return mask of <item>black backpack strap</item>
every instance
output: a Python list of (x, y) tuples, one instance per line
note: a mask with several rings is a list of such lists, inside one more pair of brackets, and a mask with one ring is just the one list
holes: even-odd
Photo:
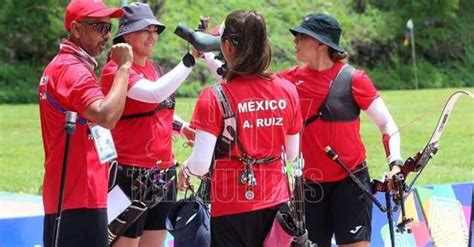
[(318, 108), (318, 111), (310, 117), (303, 122), (303, 123), (305, 127), (317, 120), (321, 117), (321, 113)]
[(124, 115), (123, 114), (119, 120), (126, 120), (138, 118), (150, 116), (154, 115), (154, 114), (162, 109), (161, 105), (160, 103), (154, 110), (146, 112), (133, 114)]
[[(126, 115), (122, 115), (120, 119), (118, 120), (126, 120), (151, 116), (163, 109), (174, 109), (175, 105), (174, 94), (173, 95), (169, 97), (164, 100), (153, 110), (147, 112), (130, 114)], [(160, 66), (156, 66), (158, 74), (161, 77), (165, 73), (163, 68)]]
[[(241, 175), (240, 182), (245, 184), (247, 188), (246, 197), (249, 200), (253, 199), (254, 195), (251, 188), (256, 186), (256, 180), (253, 174), (253, 170), (252, 165), (257, 164), (268, 164), (279, 159), (281, 157), (271, 157), (257, 158), (249, 156), (244, 147), (239, 140), (237, 131), (238, 129), (236, 116), (232, 110), (229, 101), (221, 84), (217, 83), (212, 85), (218, 104), (223, 116), (223, 126), (220, 134), (217, 138), (214, 150), (214, 155), (209, 173), (211, 173), (214, 168), (216, 159), (226, 157), (238, 161), (242, 163), (246, 172)], [(210, 180), (203, 180), (199, 189), (200, 190), (199, 194), (204, 194), (209, 196), (209, 193), (202, 193), (202, 191), (209, 190), (210, 186)], [(238, 157), (229, 155), (233, 144), (236, 144), (240, 153)], [(241, 180), (245, 178), (245, 181)]]
[[(214, 155), (211, 161), (211, 165), (209, 168), (208, 179), (202, 179), (198, 189), (196, 193), (198, 197), (202, 198), (202, 199), (207, 206), (211, 201), (211, 181), (212, 173), (214, 169), (214, 165), (216, 160), (216, 155), (218, 143), (219, 141), (223, 141), (227, 147), (231, 145), (235, 139), (235, 132), (229, 132), (231, 136), (223, 138), (223, 134), (224, 130), (223, 129), (221, 135), (217, 138), (216, 147), (214, 150)], [(213, 90), (215, 95), (224, 119), (232, 119), (233, 118), (235, 122), (234, 113), (231, 108), (229, 102), (228, 102), (221, 85), (218, 81), (211, 86)], [(224, 120), (224, 125), (226, 124)]]
[[(246, 164), (267, 164), (279, 159), (281, 157), (271, 157), (257, 158), (249, 156), (244, 147), (239, 140), (238, 136), (236, 116), (232, 110), (227, 96), (225, 92), (220, 83), (215, 83), (212, 87), (214, 91), (219, 104), (219, 108), (220, 108), (223, 115), (224, 126), (221, 134), (218, 138), (218, 142), (230, 146), (235, 142), (241, 154), (241, 157), (227, 156), (232, 159), (240, 161)], [(235, 125), (235, 129), (231, 127)], [(229, 153), (230, 149), (226, 151)]]
[(230, 104), (223, 89), (221, 84), (220, 83), (216, 83), (212, 85), (212, 88), (215, 94), (219, 104), (220, 109), (223, 114), (223, 118), (226, 119), (224, 118), (234, 117), (235, 115), (232, 110), (230, 106)]
[(228, 156), (230, 150), (230, 146), (236, 141), (237, 137), (237, 124), (236, 117), (230, 105), (230, 103), (226, 94), (220, 83), (216, 83), (212, 85), (212, 88), (216, 97), (218, 104), (223, 116), (223, 127), (220, 134), (217, 139), (215, 151), (215, 156), (219, 157), (222, 156)]
[(305, 127), (317, 120), (328, 116), (323, 116), (329, 114), (328, 104), (328, 100), (333, 97), (334, 91), (339, 89), (340, 86), (350, 86), (355, 68), (350, 65), (344, 64), (335, 78), (331, 83), (328, 94), (325, 99), (317, 110), (316, 113), (311, 116), (303, 122)]
[[(221, 133), (217, 139), (216, 146), (214, 153), (208, 173), (210, 175), (206, 176), (210, 179), (202, 179), (196, 194), (198, 197), (202, 198), (205, 203), (208, 204), (210, 203), (210, 195), (211, 179), (216, 157), (218, 143), (219, 141), (228, 147), (234, 142), (236, 134), (235, 130), (233, 130), (230, 127), (226, 132), (222, 129)], [(211, 86), (218, 102), (219, 107), (223, 115), (224, 126), (226, 125), (226, 121), (235, 121), (235, 116), (231, 108), (221, 84), (217, 82)]]

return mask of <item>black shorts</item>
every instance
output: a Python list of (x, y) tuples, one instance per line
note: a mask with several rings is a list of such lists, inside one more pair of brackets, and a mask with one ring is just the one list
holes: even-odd
[[(168, 170), (162, 179), (165, 180), (174, 179), (170, 186), (166, 196), (162, 201), (152, 208), (147, 209), (138, 219), (138, 220), (128, 227), (123, 236), (131, 238), (136, 238), (141, 236), (144, 230), (165, 230), (166, 228), (165, 223), (167, 215), (169, 211), (176, 201), (177, 194), (176, 175), (176, 168), (173, 167), (168, 169)], [(132, 195), (132, 182), (137, 178), (138, 174), (145, 172), (146, 169), (129, 166), (120, 164), (118, 167), (116, 182), (128, 197), (138, 199), (136, 195)], [(144, 199), (149, 201), (149, 198)]]
[(261, 247), (264, 241), (266, 236), (271, 229), (274, 220), (278, 209), (276, 205), (275, 207), (249, 212), (211, 218), (211, 246), (216, 247)]
[[(348, 177), (340, 181), (324, 183), (309, 183), (305, 184), (305, 202), (306, 222), (310, 240), (319, 245), (330, 246), (332, 236), (334, 233), (337, 245), (348, 244), (363, 241), (370, 241), (371, 231), (372, 208), (373, 206), (372, 201), (365, 196), (361, 190), (351, 178)], [(368, 169), (365, 165), (364, 168), (355, 171), (354, 173), (368, 189), (370, 187), (370, 181)]]
[[(82, 208), (80, 209), (66, 210), (62, 212), (60, 224), (60, 229), (58, 242), (58, 246), (79, 247), (87, 246), (96, 247), (103, 247), (108, 245), (107, 224), (108, 224), (107, 217), (107, 209), (88, 209)], [(44, 226), (43, 239), (45, 247), (50, 247), (54, 246), (53, 242), (53, 234), (56, 216), (56, 214), (47, 214), (44, 218)]]

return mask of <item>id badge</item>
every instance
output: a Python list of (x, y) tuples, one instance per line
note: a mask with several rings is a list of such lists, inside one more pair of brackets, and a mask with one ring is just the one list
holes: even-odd
[(101, 164), (105, 163), (113, 159), (117, 158), (117, 153), (114, 144), (111, 132), (109, 129), (106, 129), (96, 124), (90, 124), (89, 126), (91, 134), (93, 138), (97, 154), (98, 154), (99, 160)]

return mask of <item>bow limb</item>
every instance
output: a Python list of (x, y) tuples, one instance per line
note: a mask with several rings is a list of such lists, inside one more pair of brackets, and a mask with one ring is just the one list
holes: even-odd
[(435, 155), (438, 149), (438, 143), (456, 103), (460, 96), (465, 95), (473, 99), (474, 97), (472, 93), (468, 91), (464, 91), (460, 90), (452, 94), (446, 102), (437, 124), (435, 128), (431, 137), (425, 147), (425, 148), (420, 151), (413, 157), (408, 158), (402, 168), (402, 173), (407, 177), (408, 173), (413, 172), (417, 173), (415, 177), (407, 188), (407, 191), (410, 191), (412, 187), (430, 159)]

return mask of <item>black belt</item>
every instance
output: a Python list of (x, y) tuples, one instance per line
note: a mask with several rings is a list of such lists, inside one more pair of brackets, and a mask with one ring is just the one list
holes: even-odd
[[(140, 167), (133, 165), (121, 163), (117, 163), (117, 168), (119, 172), (123, 172), (132, 171), (133, 174), (137, 173), (136, 172), (140, 173), (141, 172), (145, 172), (150, 170), (151, 168)], [(176, 167), (176, 165), (174, 165), (172, 166), (165, 169), (175, 169)], [(159, 170), (161, 170), (160, 168)]]
[(163, 109), (171, 109), (171, 110), (175, 108), (175, 103), (173, 99), (168, 98), (164, 100), (156, 107), (156, 108), (150, 111), (146, 112), (130, 114), (121, 116), (120, 120), (125, 120), (138, 118), (151, 116)]
[(147, 112), (133, 114), (123, 115), (121, 116), (120, 120), (125, 120), (138, 118), (150, 116), (154, 115), (154, 114), (162, 109), (161, 105), (158, 106), (158, 107), (151, 111)]
[(353, 170), (350, 170), (354, 173), (356, 173), (362, 170), (367, 168), (367, 164), (366, 161), (364, 161), (360, 163), (356, 166), (355, 166)]
[(230, 156), (231, 160), (241, 161), (242, 162), (246, 164), (267, 164), (280, 159), (280, 157), (271, 157), (259, 158), (259, 159), (252, 157), (240, 157)]

